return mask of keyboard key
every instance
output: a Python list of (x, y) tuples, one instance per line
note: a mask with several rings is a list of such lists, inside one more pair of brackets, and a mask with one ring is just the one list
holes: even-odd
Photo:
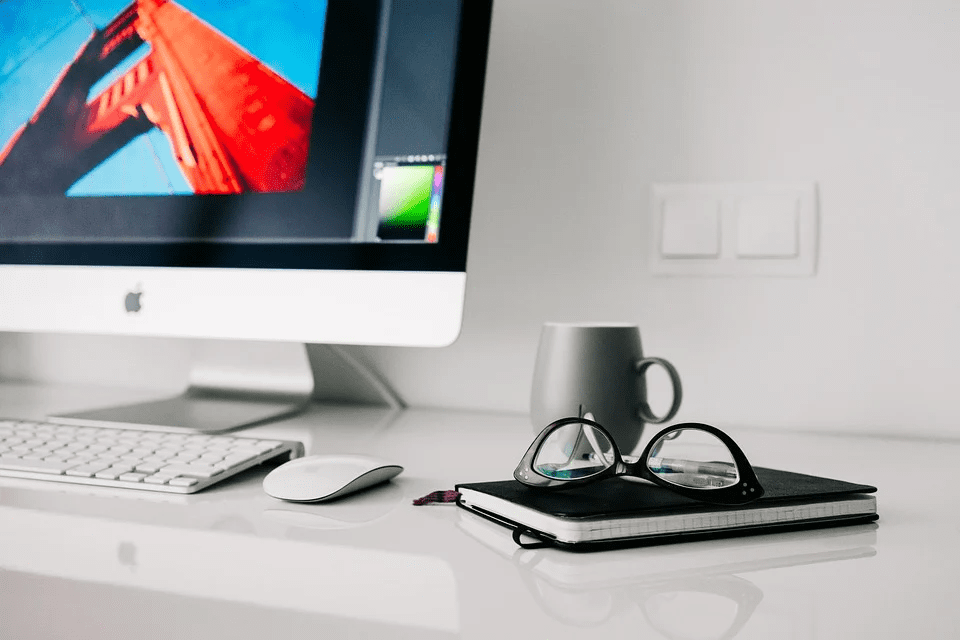
[(67, 470), (65, 475), (79, 477), (92, 477), (99, 472), (109, 467), (109, 465), (99, 464), (95, 464), (91, 465), (82, 465)]
[(190, 464), (172, 464), (162, 468), (161, 471), (165, 473), (204, 479), (212, 477), (222, 472), (222, 468), (212, 465)]
[(55, 447), (45, 446), (35, 447), (32, 453), (40, 454), (45, 457), (53, 453), (56, 449)]
[(138, 472), (153, 474), (159, 472), (162, 465), (146, 463), (136, 464), (135, 470)]
[(223, 459), (221, 463), (225, 466), (237, 466), (253, 460), (257, 458), (259, 454), (255, 453), (231, 453)]
[(134, 466), (120, 463), (118, 463), (111, 466), (110, 470), (118, 472), (121, 474), (134, 471)]
[(118, 480), (128, 482), (140, 482), (147, 477), (147, 474), (139, 473), (134, 473), (126, 473), (119, 476)]
[(171, 486), (182, 487), (189, 487), (198, 484), (198, 480), (194, 478), (182, 477), (177, 477), (172, 479), (167, 483)]

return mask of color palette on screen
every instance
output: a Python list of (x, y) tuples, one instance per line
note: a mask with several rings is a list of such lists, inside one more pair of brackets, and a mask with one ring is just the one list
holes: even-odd
[(436, 241), (439, 227), (440, 203), (442, 193), (443, 165), (413, 165), (387, 166), (382, 169), (380, 180), (379, 210), (380, 220), (378, 231), (378, 238), (395, 240), (399, 239)]

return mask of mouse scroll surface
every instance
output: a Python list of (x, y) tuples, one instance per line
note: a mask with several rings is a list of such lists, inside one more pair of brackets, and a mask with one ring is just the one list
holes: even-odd
[(334, 499), (392, 479), (404, 469), (400, 466), (372, 456), (354, 455), (314, 455), (290, 461), (276, 468), (267, 475), (263, 483), (264, 492), (275, 498), (293, 502), (314, 502)]

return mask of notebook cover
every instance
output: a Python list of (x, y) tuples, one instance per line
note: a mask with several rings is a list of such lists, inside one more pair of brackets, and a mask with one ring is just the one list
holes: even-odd
[[(472, 489), (558, 518), (579, 519), (605, 519), (705, 513), (823, 502), (876, 491), (876, 487), (815, 476), (759, 467), (753, 468), (765, 491), (764, 496), (753, 503), (729, 507), (707, 504), (686, 498), (659, 486), (631, 481), (623, 478), (611, 478), (575, 489), (546, 491), (525, 486), (515, 480), (458, 484), (456, 488)], [(873, 522), (879, 516), (874, 513), (832, 519), (763, 524), (735, 528), (689, 532), (676, 532), (638, 538), (567, 542), (557, 540), (548, 533), (539, 532), (494, 513), (458, 502), (461, 507), (511, 529), (529, 532), (546, 544), (574, 551), (588, 551), (709, 539)]]
[(637, 482), (617, 477), (566, 490), (545, 490), (528, 487), (514, 480), (459, 484), (456, 489), (466, 488), (485, 493), (552, 516), (566, 518), (598, 518), (602, 519), (735, 510), (773, 506), (783, 502), (819, 502), (856, 493), (874, 493), (877, 487), (802, 474), (759, 467), (753, 467), (765, 492), (763, 497), (752, 503), (728, 507), (708, 504), (681, 496), (667, 489), (648, 483)]

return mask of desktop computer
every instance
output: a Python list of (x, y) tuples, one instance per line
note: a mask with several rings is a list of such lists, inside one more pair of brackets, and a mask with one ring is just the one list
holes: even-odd
[[(156, 429), (216, 432), (265, 421), (297, 409), (317, 390), (304, 344), (327, 345), (349, 369), (349, 357), (337, 345), (447, 346), (457, 338), (462, 318), (468, 238), (492, 0), (298, 0), (270, 5), (244, 0), (63, 0), (50, 2), (8, 0), (0, 4), (0, 331), (170, 336), (192, 340), (200, 355), (184, 395), (141, 405), (90, 410), (56, 419), (72, 425), (143, 424)], [(374, 373), (358, 375), (390, 395)]]

